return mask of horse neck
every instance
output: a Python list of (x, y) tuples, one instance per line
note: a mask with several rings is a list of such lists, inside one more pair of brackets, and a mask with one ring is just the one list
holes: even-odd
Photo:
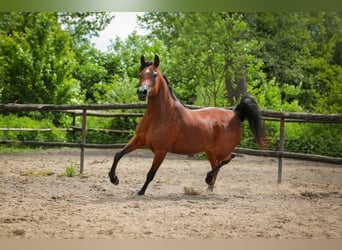
[(156, 89), (156, 93), (148, 98), (147, 109), (148, 112), (156, 116), (169, 116), (174, 109), (175, 104), (175, 100), (173, 98), (171, 94), (168, 86), (163, 77), (162, 78), (157, 84), (155, 87)]

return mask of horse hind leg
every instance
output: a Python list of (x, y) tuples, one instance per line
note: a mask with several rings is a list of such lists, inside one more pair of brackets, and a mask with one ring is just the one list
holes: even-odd
[(208, 161), (210, 162), (212, 170), (209, 172), (207, 174), (205, 181), (208, 185), (208, 190), (212, 192), (213, 190), (216, 179), (218, 172), (218, 171), (213, 172), (213, 171), (219, 163), (213, 153), (209, 151), (207, 151), (206, 153), (205, 151)]
[(229, 163), (235, 156), (234, 154), (230, 154), (227, 158), (227, 159), (220, 162), (218, 162), (214, 156), (210, 153), (208, 151), (207, 155), (208, 159), (212, 166), (212, 170), (208, 172), (205, 180), (208, 185), (208, 191), (212, 192), (216, 181), (217, 175), (221, 167)]

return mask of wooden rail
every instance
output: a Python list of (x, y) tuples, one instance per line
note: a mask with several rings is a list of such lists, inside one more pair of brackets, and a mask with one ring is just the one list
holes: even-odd
[[(84, 169), (85, 148), (121, 148), (126, 144), (86, 144), (86, 131), (91, 129), (86, 129), (86, 124), (87, 116), (108, 117), (142, 117), (142, 113), (118, 113), (98, 112), (105, 110), (134, 110), (138, 109), (142, 110), (146, 108), (146, 104), (109, 104), (69, 105), (32, 104), (0, 104), (0, 111), (5, 112), (12, 112), (35, 111), (46, 112), (50, 111), (70, 113), (73, 117), (73, 127), (60, 130), (81, 130), (81, 143), (48, 142), (26, 141), (21, 141), (1, 140), (0, 144), (12, 144), (34, 146), (61, 147), (77, 147), (81, 149), (80, 164), (80, 172), (82, 173)], [(269, 110), (260, 110), (264, 120), (279, 121), (280, 123), (279, 151), (268, 151), (264, 152), (259, 150), (236, 148), (234, 152), (245, 154), (255, 155), (278, 158), (278, 184), (282, 181), (282, 161), (283, 157), (304, 160), (311, 160), (337, 164), (342, 164), (342, 158), (331, 157), (316, 155), (284, 152), (285, 128), (285, 122), (317, 123), (342, 123), (342, 114), (332, 114), (328, 115), (273, 111)], [(0, 128), (0, 130), (15, 131), (31, 131), (46, 132), (51, 129), (40, 129), (16, 128)], [(75, 116), (82, 116), (82, 128), (75, 127)], [(107, 132), (120, 132), (129, 133), (129, 130), (116, 130), (98, 129)], [(191, 109), (197, 109), (202, 107), (187, 105)]]

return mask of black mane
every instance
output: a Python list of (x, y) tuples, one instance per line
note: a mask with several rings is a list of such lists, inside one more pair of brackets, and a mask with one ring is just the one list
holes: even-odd
[(167, 84), (169, 91), (171, 95), (174, 100), (179, 102), (179, 101), (174, 92), (173, 91), (173, 90), (166, 76), (164, 75), (162, 75), (165, 80), (165, 81)]

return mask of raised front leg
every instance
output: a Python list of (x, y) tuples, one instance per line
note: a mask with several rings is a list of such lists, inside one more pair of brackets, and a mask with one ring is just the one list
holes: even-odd
[(148, 187), (149, 184), (153, 179), (159, 167), (163, 161), (165, 157), (167, 152), (155, 152), (153, 162), (151, 167), (147, 175), (146, 180), (143, 186), (139, 192), (138, 191), (138, 195), (144, 195), (147, 187)]
[(126, 154), (133, 151), (142, 146), (143, 146), (141, 142), (137, 136), (134, 136), (123, 149), (115, 154), (114, 160), (110, 171), (109, 174), (110, 181), (115, 185), (117, 185), (119, 184), (119, 180), (115, 173), (117, 165), (120, 159)]

